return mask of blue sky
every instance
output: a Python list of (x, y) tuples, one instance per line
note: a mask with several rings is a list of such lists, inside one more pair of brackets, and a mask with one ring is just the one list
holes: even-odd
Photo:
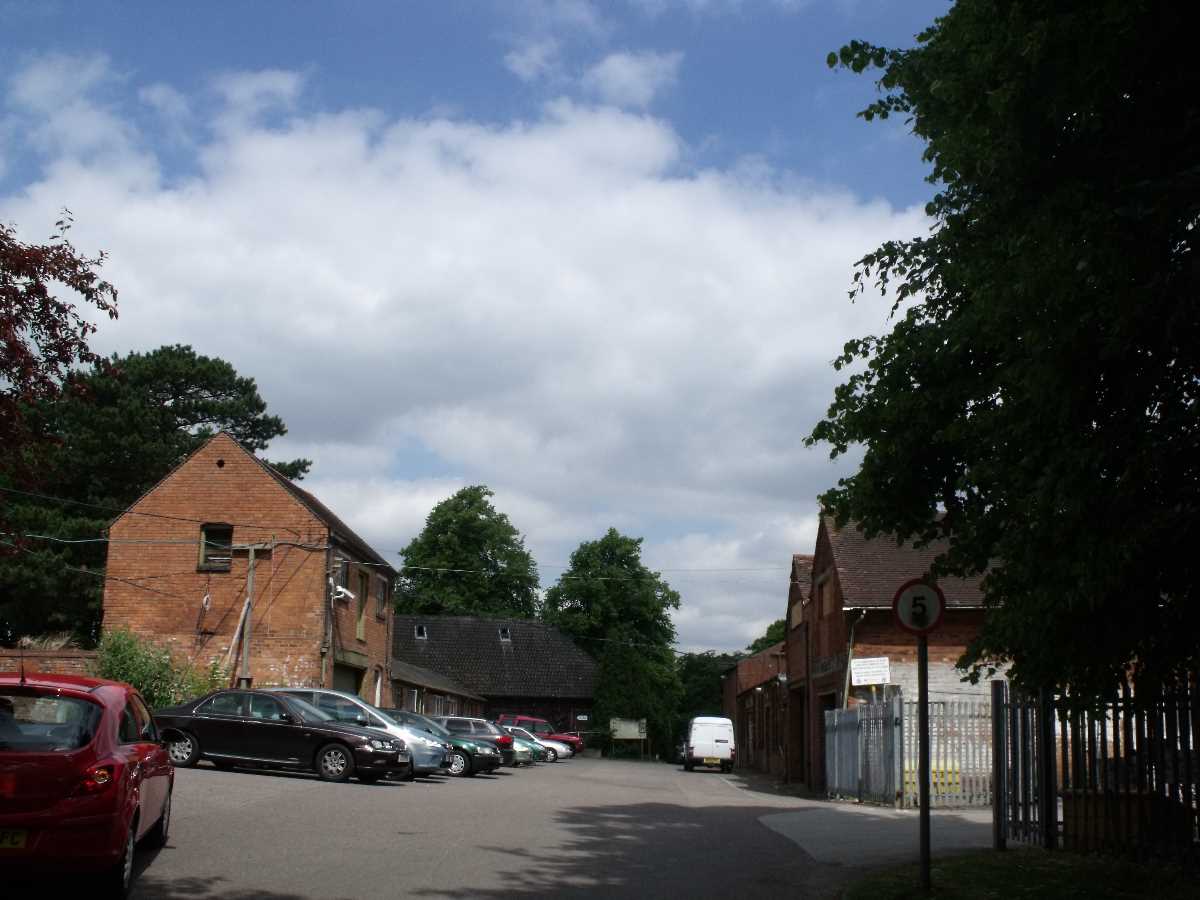
[(386, 554), (404, 546), (435, 502), (463, 484), (486, 483), (526, 537), (550, 584), (576, 544), (613, 526), (646, 539), (644, 556), (684, 594), (677, 622), (682, 647), (740, 648), (785, 609), (789, 554), (813, 549), (817, 494), (846, 469), (801, 442), (829, 401), (836, 378), (828, 364), (846, 338), (887, 327), (887, 302), (845, 299), (853, 261), (885, 239), (911, 237), (925, 229), (922, 150), (901, 122), (867, 125), (853, 115), (875, 95), (872, 77), (828, 70), (825, 55), (853, 37), (903, 47), (948, 4), (875, 0), (656, 0), (394, 3), (0, 3), (0, 53), (8, 62), (0, 107), (0, 216), (31, 238), (44, 236), (63, 205), (73, 209), (79, 246), (110, 251), (107, 273), (122, 291), (121, 320), (103, 324), (95, 344), (107, 353), (187, 342), (255, 377), (270, 406), (291, 428), (272, 454), (305, 454), (317, 461), (308, 485)]

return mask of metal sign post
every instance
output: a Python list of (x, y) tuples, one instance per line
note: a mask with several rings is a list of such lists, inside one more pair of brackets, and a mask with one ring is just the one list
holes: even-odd
[(920, 870), (920, 887), (927, 892), (931, 889), (930, 866), (930, 784), (928, 686), (928, 634), (940, 625), (946, 604), (944, 596), (938, 587), (921, 579), (916, 579), (905, 583), (897, 591), (893, 600), (893, 614), (898, 625), (918, 637), (918, 762)]

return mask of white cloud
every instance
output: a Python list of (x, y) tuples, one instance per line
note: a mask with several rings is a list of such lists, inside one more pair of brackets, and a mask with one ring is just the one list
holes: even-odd
[(606, 102), (616, 105), (645, 108), (660, 94), (676, 83), (683, 56), (681, 52), (659, 53), (647, 52), (633, 53), (612, 53), (588, 70), (581, 79), (583, 87)]
[(552, 37), (532, 40), (511, 51), (504, 57), (506, 66), (523, 81), (532, 82), (554, 74), (559, 68), (560, 43)]
[[(681, 168), (689, 150), (667, 122), (612, 108), (557, 101), (532, 120), (492, 124), (424, 117), (390, 118), (371, 110), (319, 112), (306, 108), (301, 75), (271, 72), (225, 76), (220, 121), (202, 122), (204, 105), (189, 97), (200, 139), (189, 174), (163, 179), (153, 142), (118, 119), (126, 139), (104, 155), (78, 155), (66, 143), (40, 144), (45, 174), (0, 199), (0, 220), (17, 222), (26, 237), (44, 234), (64, 202), (76, 213), (75, 244), (111, 252), (105, 273), (121, 290), (121, 318), (102, 324), (93, 344), (103, 353), (187, 342), (255, 377), (264, 396), (291, 431), (268, 455), (315, 459), (308, 486), (384, 553), (400, 549), (419, 528), (433, 503), (465, 484), (486, 483), (527, 540), (550, 583), (579, 541), (598, 538), (609, 525), (646, 538), (645, 556), (684, 596), (677, 626), (687, 647), (741, 648), (785, 609), (789, 556), (812, 550), (816, 494), (838, 477), (822, 450), (805, 450), (801, 440), (827, 405), (838, 377), (828, 364), (849, 336), (881, 330), (887, 306), (844, 299), (853, 261), (883, 240), (921, 233), (926, 224), (917, 211), (898, 211), (755, 165), (690, 172)], [(672, 569), (778, 569), (700, 574)], [(267, 108), (287, 110), (286, 120), (263, 121)], [(33, 122), (43, 127), (56, 113), (43, 108)]]
[(186, 119), (190, 114), (190, 105), (186, 97), (176, 89), (164, 83), (155, 83), (142, 88), (137, 92), (140, 100), (155, 110), (167, 120), (174, 123)]

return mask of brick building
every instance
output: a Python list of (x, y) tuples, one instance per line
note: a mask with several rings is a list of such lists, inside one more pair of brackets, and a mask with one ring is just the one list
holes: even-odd
[(780, 642), (740, 661), (723, 675), (723, 691), (722, 714), (734, 722), (738, 766), (753, 768), (763, 772), (778, 775), (785, 775), (788, 680), (785, 642)]
[(485, 700), (482, 713), (490, 719), (506, 713), (527, 714), (546, 719), (565, 731), (588, 730), (596, 677), (596, 662), (555, 627), (534, 620), (483, 617), (399, 615), (394, 620), (393, 665), (415, 666), (447, 677)]
[[(789, 676), (788, 747), (787, 778), (820, 789), (824, 778), (824, 712), (847, 705), (885, 699), (900, 694), (909, 699), (916, 699), (916, 638), (894, 624), (891, 607), (895, 591), (908, 579), (924, 577), (936, 557), (947, 548), (940, 541), (919, 549), (884, 535), (870, 540), (852, 524), (840, 530), (831, 517), (822, 516), (813, 558), (794, 557), (787, 616), (786, 654)], [(979, 579), (946, 578), (938, 582), (948, 604), (941, 626), (928, 636), (930, 693), (938, 699), (987, 697), (988, 685), (964, 683), (955, 663), (980, 630), (984, 614)], [(854, 660), (874, 670), (862, 680), (872, 682), (853, 685), (851, 675)]]
[[(215, 660), (257, 685), (322, 686), (352, 691), (379, 705), (392, 705), (388, 674), (393, 568), (321, 502), (247, 451), (228, 434), (216, 434), (111, 524), (103, 614), (104, 628), (123, 627), (169, 647), (173, 653), (203, 667)], [(245, 639), (250, 653), (247, 672), (239, 666)], [(248, 628), (244, 618), (248, 594), (252, 598)]]

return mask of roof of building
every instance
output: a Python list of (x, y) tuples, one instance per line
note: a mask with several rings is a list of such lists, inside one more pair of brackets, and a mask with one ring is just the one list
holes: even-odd
[[(533, 620), (486, 617), (399, 615), (394, 619), (393, 642), (393, 660), (442, 674), (489, 698), (512, 697), (591, 698), (595, 692), (596, 662), (555, 627)], [(417, 638), (417, 626), (423, 626), (425, 637)], [(502, 640), (501, 629), (507, 629), (507, 640)]]
[(483, 702), (485, 698), (474, 693), (451, 678), (421, 667), (393, 658), (391, 665), (391, 678), (397, 680), (435, 691), (464, 697)]
[(786, 676), (787, 669), (786, 660), (786, 642), (779, 642), (739, 661), (736, 666), (737, 692), (739, 694), (777, 678), (782, 673)]
[[(822, 523), (828, 535), (836, 566), (845, 606), (858, 608), (891, 607), (897, 589), (906, 581), (926, 576), (936, 557), (948, 550), (948, 542), (940, 539), (918, 549), (907, 543), (898, 543), (894, 536), (881, 535), (869, 540), (853, 522), (840, 530), (832, 517), (824, 516)], [(937, 581), (949, 607), (981, 607), (983, 600), (980, 576), (969, 578), (944, 577)]]
[(797, 554), (792, 557), (791, 581), (796, 587), (801, 598), (807, 598), (811, 591), (811, 576), (814, 557), (810, 554)]
[(397, 574), (395, 568), (389, 563), (343, 521), (315, 496), (297, 485), (266, 462), (255, 457), (265, 470), (316, 517), (330, 529), (332, 541), (343, 545), (369, 562), (381, 567), (381, 573), (393, 577)]

